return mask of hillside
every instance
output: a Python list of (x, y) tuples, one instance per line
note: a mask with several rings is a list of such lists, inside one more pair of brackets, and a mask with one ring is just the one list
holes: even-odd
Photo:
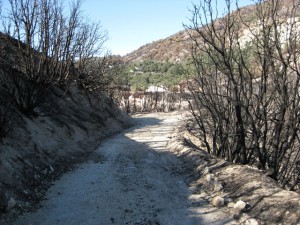
[[(34, 208), (37, 202), (41, 200), (48, 187), (65, 172), (71, 170), (74, 165), (88, 158), (103, 139), (131, 126), (131, 119), (116, 106), (113, 101), (100, 91), (88, 92), (79, 85), (73, 82), (67, 86), (59, 85), (44, 86), (28, 79), (22, 74), (22, 67), (18, 47), (18, 41), (1, 33), (0, 38), (1, 59), (0, 64), (1, 81), (0, 98), (0, 126), (1, 130), (0, 153), (0, 224), (3, 224), (2, 219), (8, 216), (13, 217), (21, 211), (27, 211)], [(30, 115), (26, 115), (17, 104), (21, 98), (32, 97), (28, 91), (27, 87), (35, 87), (31, 90), (38, 92), (39, 88), (44, 88), (46, 92), (42, 99)], [(8, 88), (11, 92), (7, 92)]]
[(146, 60), (160, 61), (161, 62), (168, 61), (172, 62), (181, 61), (185, 59), (189, 56), (190, 52), (192, 46), (191, 43), (188, 39), (188, 35), (185, 31), (181, 31), (165, 39), (163, 39), (147, 44), (132, 52), (123, 57), (126, 62), (132, 62)]
[[(142, 46), (136, 50), (124, 56), (123, 59), (127, 62), (137, 62), (146, 60), (150, 60), (162, 62), (167, 62), (165, 61), (174, 62), (185, 62), (191, 55), (191, 51), (193, 47), (187, 31), (183, 30), (175, 34), (164, 39), (158, 40), (151, 43), (146, 44)], [(256, 9), (255, 5), (251, 5), (242, 7), (235, 11), (233, 11), (233, 15), (239, 13), (242, 17), (245, 22), (250, 22), (254, 25), (257, 21), (256, 16)], [(289, 0), (287, 1), (282, 1), (279, 7), (279, 14), (285, 15), (293, 7), (293, 4), (300, 4), (300, 0)], [(241, 36), (248, 36), (243, 34), (246, 27), (241, 30)], [(298, 6), (296, 15), (300, 13), (300, 10)], [(217, 19), (214, 23), (218, 23)], [(190, 25), (189, 23), (184, 25)]]
[[(91, 154), (104, 138), (122, 130), (130, 125), (130, 119), (124, 114), (120, 112), (110, 99), (103, 95), (99, 98), (92, 95), (86, 96), (84, 92), (72, 87), (66, 94), (60, 88), (54, 88), (46, 103), (41, 106), (38, 110), (40, 115), (35, 118), (30, 119), (17, 112), (14, 115), (14, 119), (12, 123), (14, 129), (10, 131), (7, 137), (3, 139), (0, 145), (0, 207), (1, 211), (6, 210), (14, 206), (13, 214), (19, 211), (26, 211), (35, 207), (36, 203), (41, 200), (46, 189), (63, 173), (72, 169), (73, 165), (82, 161), (91, 156)], [(15, 202), (12, 206), (8, 201)], [(2, 215), (0, 214), (0, 225)]]
[[(182, 30), (169, 37), (146, 44), (145, 45), (130, 53), (123, 57), (126, 62), (135, 62), (147, 60), (151, 60), (155, 61), (164, 62), (168, 61), (171, 62), (182, 62), (187, 60), (191, 55), (191, 51), (193, 47), (188, 33), (186, 30)], [(252, 13), (255, 7), (252, 6), (247, 6), (240, 9), (241, 13), (246, 17)]]

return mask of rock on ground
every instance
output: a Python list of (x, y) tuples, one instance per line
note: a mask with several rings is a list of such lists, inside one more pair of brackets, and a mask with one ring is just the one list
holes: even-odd
[(241, 200), (240, 200), (236, 202), (233, 207), (235, 209), (242, 210), (246, 208), (247, 204), (247, 203)]
[(212, 198), (211, 203), (212, 205), (216, 207), (220, 207), (224, 205), (224, 198), (219, 196), (216, 196)]

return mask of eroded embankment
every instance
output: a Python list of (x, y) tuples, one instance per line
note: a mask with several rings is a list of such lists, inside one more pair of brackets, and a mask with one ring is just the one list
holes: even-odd
[(191, 168), (192, 172), (189, 179), (193, 192), (197, 195), (202, 195), (208, 201), (219, 209), (223, 209), (231, 213), (238, 223), (249, 224), (300, 224), (300, 195), (297, 193), (281, 189), (276, 182), (257, 169), (247, 166), (233, 164), (220, 159), (214, 158), (196, 146), (202, 146), (198, 139), (186, 130), (186, 126), (187, 122), (182, 122), (181, 126), (178, 127), (168, 147), (174, 150), (179, 158), (186, 162)]
[(67, 92), (58, 88), (53, 88), (50, 95), (37, 111), (38, 116), (31, 118), (24, 117), (20, 112), (15, 112), (12, 122), (12, 129), (6, 138), (4, 138), (0, 144), (0, 212), (0, 224), (10, 224), (8, 219), (14, 217), (21, 211), (25, 211), (32, 210), (41, 199), (49, 186), (59, 177), (65, 172), (71, 170), (74, 164), (86, 160), (104, 138), (116, 133), (131, 125), (131, 119), (117, 108), (110, 99), (100, 93), (97, 97), (91, 95), (87, 95), (83, 90), (79, 90), (75, 87), (71, 87)]

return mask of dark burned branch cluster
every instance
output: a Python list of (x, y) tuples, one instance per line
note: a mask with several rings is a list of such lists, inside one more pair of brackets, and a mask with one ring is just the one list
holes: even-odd
[(300, 57), (299, 44), (300, 27), (299, 18), (299, 1), (293, 1), (289, 7), (284, 7), (282, 0), (258, 1), (247, 14), (243, 8), (232, 12), (230, 1), (227, 1), (227, 16), (215, 20), (216, 14), (212, 0), (204, 0), (200, 6), (194, 6), (193, 15), (191, 19), (191, 25), (186, 27), (190, 37), (194, 44), (192, 55), (196, 71), (190, 84), (190, 89), (193, 99), (190, 103), (194, 117), (199, 127), (199, 136), (205, 145), (208, 152), (233, 162), (255, 165), (262, 170), (268, 170), (271, 177), (292, 189), (299, 187), (300, 179), (300, 141), (299, 137), (300, 119), (300, 94), (299, 90), (300, 74), (299, 61)]
[[(1, 84), (0, 89), (0, 135), (5, 135), (8, 121), (10, 117), (9, 109), (16, 108), (27, 116), (31, 116), (36, 114), (35, 109), (43, 102), (51, 87), (55, 85), (66, 88), (73, 83), (80, 82), (79, 75), (83, 76), (81, 72), (87, 70), (87, 61), (91, 60), (94, 56), (101, 53), (104, 43), (107, 39), (107, 33), (102, 29), (98, 23), (93, 23), (88, 20), (82, 15), (81, 8), (82, 0), (76, 0), (69, 4), (60, 0), (9, 0), (10, 9), (2, 15), (4, 32), (0, 34), (0, 44), (1, 48), (0, 55), (0, 80)], [(96, 76), (93, 77), (98, 83), (101, 76)], [(64, 6), (69, 6), (67, 11)]]

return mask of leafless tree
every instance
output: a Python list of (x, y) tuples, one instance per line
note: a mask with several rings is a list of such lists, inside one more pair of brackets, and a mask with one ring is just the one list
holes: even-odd
[[(13, 113), (12, 105), (12, 101), (3, 89), (3, 85), (4, 85), (1, 81), (0, 84), (0, 139), (7, 135), (10, 129), (10, 122), (12, 118)], [(4, 58), (5, 56), (5, 52), (6, 44), (1, 40), (2, 43), (0, 47), (0, 58)], [(3, 72), (3, 67), (2, 60), (0, 60), (0, 74), (4, 73)], [(2, 1), (0, 0), (0, 16), (2, 22)]]
[(110, 97), (116, 100), (120, 97), (120, 92), (124, 91), (128, 85), (128, 81), (126, 79), (127, 76), (124, 75), (124, 63), (120, 56), (114, 56), (108, 53), (102, 57), (96, 57), (86, 60), (79, 65), (74, 66), (79, 69), (79, 76), (77, 82), (79, 85), (83, 87), (90, 92), (97, 90), (106, 93)]
[(106, 39), (104, 33), (99, 25), (91, 23), (83, 17), (81, 10), (82, 0), (77, 0), (69, 4), (69, 13), (64, 10), (63, 1), (57, 0), (9, 0), (11, 8), (7, 17), (7, 24), (11, 24), (9, 28), (5, 29), (17, 39), (17, 58), (20, 60), (15, 68), (9, 69), (5, 78), (7, 82), (10, 82), (8, 91), (11, 93), (21, 111), (28, 115), (34, 114), (34, 110), (44, 98), (51, 86), (56, 85), (62, 85), (67, 86), (77, 78), (74, 67), (75, 61), (80, 64), (84, 64), (85, 60), (90, 58), (99, 51)]
[(87, 66), (90, 69), (92, 59), (96, 57), (99, 57), (99, 52), (100, 54), (103, 50), (103, 45), (107, 40), (108, 39), (107, 32), (103, 30), (102, 29), (99, 24), (100, 23), (94, 23), (87, 20), (86, 22), (81, 24), (80, 28), (80, 32), (77, 33), (76, 42), (77, 40), (76, 51), (76, 55), (77, 67), (79, 71), (79, 73), (83, 74), (87, 72)]
[(255, 165), (270, 172), (270, 176), (285, 186), (294, 182), (298, 176), (296, 166), (299, 161), (299, 127), (300, 123), (299, 106), (300, 97), (299, 92), (299, 84), (300, 78), (298, 62), (299, 56), (299, 34), (300, 28), (297, 17), (299, 10), (299, 6), (297, 2), (290, 3), (289, 7), (282, 7), (283, 2), (278, 0), (259, 1), (245, 12), (245, 7), (232, 12), (232, 1), (226, 1), (226, 15), (220, 19), (214, 0), (203, 0), (199, 6), (195, 5), (192, 11), (191, 25), (185, 27), (194, 46), (192, 56), (196, 71), (190, 84), (190, 88), (193, 98), (191, 105), (193, 115), (200, 129), (199, 134), (208, 152), (234, 162)]

